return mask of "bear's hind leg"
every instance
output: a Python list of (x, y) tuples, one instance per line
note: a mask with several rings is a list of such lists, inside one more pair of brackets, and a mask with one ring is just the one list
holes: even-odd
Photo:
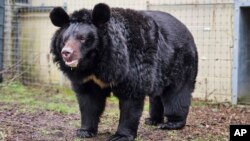
[(145, 124), (150, 125), (156, 126), (161, 123), (162, 123), (164, 119), (163, 116), (163, 105), (161, 101), (161, 98), (158, 96), (154, 96), (156, 97), (151, 96), (150, 98), (149, 96), (149, 104), (150, 102), (149, 109), (150, 107), (149, 112), (150, 117), (145, 119)]
[(173, 130), (182, 129), (186, 124), (186, 120), (188, 115), (189, 109), (189, 107), (191, 103), (191, 94), (193, 90), (187, 85), (189, 84), (185, 84), (184, 86), (177, 91), (169, 93), (164, 93), (162, 96), (162, 100), (164, 107), (164, 114), (167, 118), (167, 122), (160, 125), (159, 128), (162, 129)]

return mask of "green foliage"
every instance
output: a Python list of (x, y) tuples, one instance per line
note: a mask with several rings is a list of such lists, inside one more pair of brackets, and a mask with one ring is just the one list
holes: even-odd
[(238, 103), (241, 104), (246, 105), (250, 105), (250, 95), (245, 95), (247, 96), (243, 96), (239, 98), (238, 99)]
[(191, 106), (194, 107), (203, 107), (207, 106), (208, 103), (205, 102), (200, 100), (192, 100)]
[(76, 107), (72, 107), (67, 105), (64, 103), (53, 103), (51, 102), (49, 103), (43, 107), (48, 110), (57, 112), (62, 113), (69, 114), (73, 114), (78, 112), (78, 109)]
[(228, 137), (226, 137), (222, 135), (217, 135), (206, 134), (203, 136), (201, 136), (195, 137), (191, 140), (193, 141), (228, 141)]
[(4, 84), (0, 84), (0, 103), (6, 103), (15, 105), (16, 104), (20, 105), (20, 110), (18, 111), (33, 112), (39, 110), (48, 110), (57, 112), (65, 114), (70, 114), (78, 112), (78, 108), (77, 104), (76, 99), (73, 93), (70, 89), (57, 87), (58, 88), (45, 88), (47, 87), (41, 88), (42, 87), (37, 88), (25, 86), (19, 83), (15, 82), (16, 83)]
[(173, 139), (178, 137), (177, 132), (178, 131), (172, 130), (171, 132), (171, 130), (167, 132), (167, 135), (171, 138)]
[(0, 128), (0, 141), (4, 141), (7, 135), (4, 130)]
[(112, 104), (118, 104), (119, 103), (118, 98), (114, 96), (111, 96), (107, 98), (107, 101)]

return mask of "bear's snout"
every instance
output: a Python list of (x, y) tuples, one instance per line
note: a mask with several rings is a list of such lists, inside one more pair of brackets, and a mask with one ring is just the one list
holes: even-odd
[(64, 47), (61, 52), (61, 55), (66, 65), (70, 67), (77, 67), (77, 66), (79, 62), (79, 55), (77, 55), (77, 53), (72, 49), (68, 47)]
[(81, 57), (80, 50), (81, 44), (78, 40), (72, 39), (71, 39), (67, 41), (61, 51), (61, 56), (66, 65), (70, 67), (77, 67), (78, 64)]
[(63, 48), (61, 52), (61, 54), (63, 58), (64, 59), (68, 59), (72, 56), (73, 52), (73, 50), (69, 48)]

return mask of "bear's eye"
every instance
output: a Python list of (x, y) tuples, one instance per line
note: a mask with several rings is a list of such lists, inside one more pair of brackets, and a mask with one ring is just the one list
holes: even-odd
[(65, 42), (62, 42), (62, 46), (65, 46)]
[(82, 36), (79, 36), (78, 39), (81, 43), (84, 43), (86, 39)]

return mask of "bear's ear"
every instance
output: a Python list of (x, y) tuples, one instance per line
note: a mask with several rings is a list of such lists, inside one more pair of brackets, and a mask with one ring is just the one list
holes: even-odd
[(50, 13), (50, 17), (51, 21), (53, 24), (54, 25), (58, 27), (62, 27), (64, 25), (69, 23), (69, 16), (62, 7), (55, 7)]
[(108, 5), (103, 3), (98, 3), (100, 4), (95, 5), (92, 13), (92, 22), (97, 26), (98, 26), (107, 22), (108, 20), (109, 22), (110, 16), (110, 9)]

